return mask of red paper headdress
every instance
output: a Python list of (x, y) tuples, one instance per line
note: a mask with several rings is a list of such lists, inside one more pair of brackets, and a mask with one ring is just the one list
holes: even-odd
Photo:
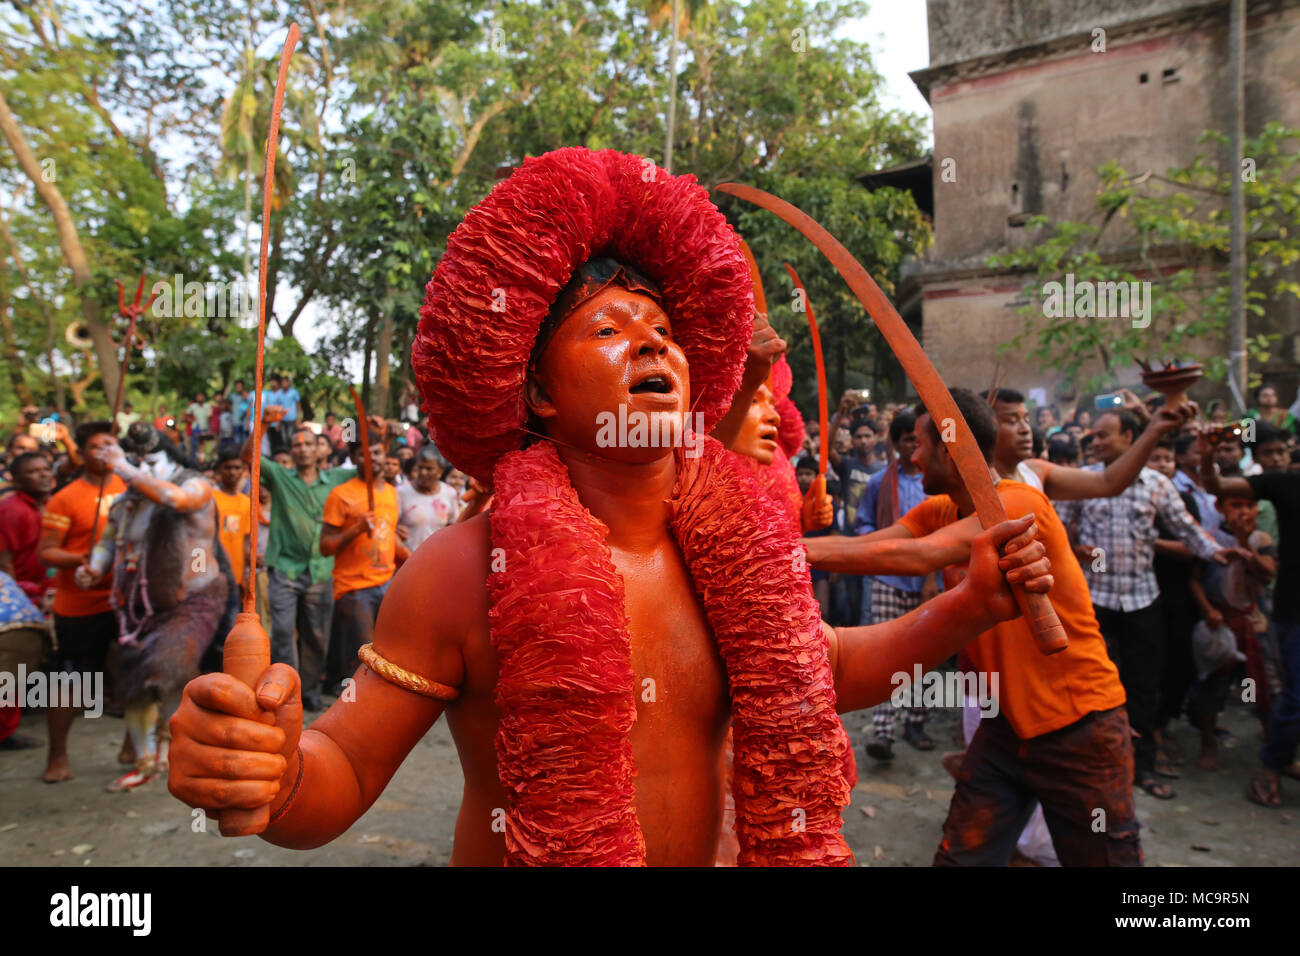
[[(646, 858), (636, 810), (630, 731), (637, 712), (623, 584), (604, 539), (609, 531), (584, 508), (552, 443), (541, 440), (526, 449), (524, 383), (539, 331), (573, 272), (596, 256), (616, 259), (658, 285), (677, 340), (689, 362), (693, 404), (708, 430), (725, 412), (739, 384), (754, 311), (750, 275), (736, 236), (693, 177), (670, 177), (641, 157), (569, 147), (528, 161), (470, 212), (452, 236), (428, 289), (412, 360), (438, 448), (461, 470), (496, 487), (490, 539), (504, 554), (504, 569), (489, 576), (491, 638), (498, 656), (496, 753), (499, 776), (508, 795), (505, 840), (508, 863), (638, 864)], [(714, 440), (705, 438), (700, 460), (678, 451), (670, 521), (728, 672), (735, 740), (736, 825), (742, 864), (852, 864), (839, 827), (851, 786), (843, 772), (848, 740), (835, 713), (834, 683), (816, 603), (790, 558), (799, 548), (798, 531)]]
[(780, 355), (773, 366), (771, 376), (775, 408), (780, 418), (778, 437), (780, 446), (785, 455), (789, 457), (799, 454), (803, 446), (805, 435), (805, 424), (801, 413), (789, 396), (792, 389), (792, 371), (784, 355)]
[(693, 176), (672, 176), (640, 156), (572, 147), (529, 158), (471, 211), (449, 239), (444, 255), (428, 286), (411, 360), (438, 448), (459, 470), (488, 483), (497, 460), (524, 443), (527, 414), (523, 391), (529, 357), (544, 319), (575, 270), (593, 256), (607, 256), (629, 264), (659, 285), (675, 337), (689, 361), (693, 410), (702, 413), (706, 432), (723, 415), (739, 383), (754, 311), (749, 272), (734, 231)]

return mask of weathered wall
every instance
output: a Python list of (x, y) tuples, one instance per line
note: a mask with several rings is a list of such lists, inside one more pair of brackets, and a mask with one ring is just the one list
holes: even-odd
[[(1159, 2), (1096, 3), (929, 0), (932, 62), (938, 65), (1056, 37), (1058, 43), (1045, 61), (1010, 60), (1002, 70), (984, 61), (926, 70), (934, 116), (935, 243), (923, 270), (925, 343), (939, 367), (956, 380), (989, 381), (999, 345), (1019, 332), (1024, 324), (1013, 304), (1021, 284), (1017, 277), (994, 276), (982, 266), (986, 257), (1029, 241), (1025, 228), (1012, 224), (1029, 214), (1096, 222), (1096, 168), (1112, 159), (1133, 173), (1185, 165), (1200, 151), (1215, 157), (1214, 144), (1197, 144), (1204, 129), (1228, 127), (1226, 4)], [(1252, 4), (1247, 33), (1247, 135), (1273, 120), (1300, 127), (1300, 3)], [(1277, 331), (1285, 335), (1265, 373), (1292, 395), (1297, 382), (1291, 369), (1300, 353), (1300, 308), (1274, 308), (1263, 323), (1252, 320), (1250, 332)], [(1192, 10), (1171, 34), (1168, 17), (1127, 36), (1122, 25), (1179, 9)], [(1018, 384), (1056, 384), (1060, 376), (1027, 365), (1016, 370)], [(1122, 223), (1111, 223), (1101, 251), (1116, 251), (1132, 239)], [(1107, 29), (1106, 52), (1092, 52), (1090, 31), (1095, 25)], [(1212, 9), (1214, 20), (1196, 19), (1194, 12)], [(1003, 359), (1003, 370), (1016, 368), (1014, 361)], [(955, 181), (945, 181), (945, 169), (955, 173)]]
[(1046, 42), (1080, 33), (1089, 33), (1096, 26), (1109, 27), (1203, 5), (1181, 0), (1004, 0), (929, 0), (927, 8), (930, 60), (937, 66), (1006, 52), (1027, 44)]

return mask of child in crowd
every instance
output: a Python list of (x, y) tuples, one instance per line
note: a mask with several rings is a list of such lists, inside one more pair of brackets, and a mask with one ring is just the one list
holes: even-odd
[[(1235, 547), (1244, 554), (1246, 560), (1221, 565), (1199, 562), (1193, 573), (1191, 588), (1193, 597), (1209, 627), (1227, 626), (1235, 636), (1238, 650), (1244, 655), (1247, 681), (1243, 683), (1243, 691), (1253, 691), (1244, 698), (1254, 699), (1261, 722), (1266, 725), (1271, 707), (1271, 687), (1264, 666), (1259, 636), (1267, 630), (1267, 620), (1259, 610), (1258, 601), (1263, 588), (1276, 574), (1276, 550), (1273, 540), (1258, 528), (1258, 502), (1250, 498), (1221, 496), (1217, 501), (1217, 508), (1222, 518), (1219, 528), (1211, 533), (1226, 547)], [(1236, 666), (1230, 663), (1199, 679), (1193, 692), (1190, 717), (1201, 732), (1201, 751), (1197, 764), (1207, 770), (1218, 770), (1215, 718), (1223, 707)]]

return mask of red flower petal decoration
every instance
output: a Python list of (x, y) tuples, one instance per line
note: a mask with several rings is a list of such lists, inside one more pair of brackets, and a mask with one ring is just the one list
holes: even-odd
[[(630, 731), (635, 719), (634, 678), (621, 579), (605, 544), (606, 528), (581, 505), (552, 443), (543, 442), (503, 457), (495, 472), (496, 497), (490, 519), (493, 545), (504, 549), (504, 569), (490, 579), (492, 639), (499, 657), (497, 758), (499, 775), (507, 791), (506, 840), (509, 864), (643, 865), (644, 842), (635, 813)], [(852, 865), (852, 856), (840, 833), (841, 811), (852, 787), (845, 773), (849, 742), (837, 715), (827, 642), (806, 573), (795, 572), (799, 536), (789, 519), (718, 442), (706, 438), (700, 459), (675, 451), (678, 480), (671, 499), (671, 524), (724, 661), (731, 691), (735, 753), (734, 786), (741, 865)]]
[(736, 234), (693, 176), (671, 176), (641, 156), (573, 147), (530, 158), (471, 210), (449, 239), (443, 256), (428, 285), (412, 353), (412, 365), (438, 448), (458, 469), (486, 483), (501, 456), (523, 445), (527, 415), (523, 394), (528, 360), (543, 320), (575, 269), (593, 256), (609, 256), (630, 264), (659, 284), (675, 336), (689, 360), (693, 409), (703, 414), (706, 432), (725, 412), (739, 383), (752, 326), (753, 300), (748, 269)]

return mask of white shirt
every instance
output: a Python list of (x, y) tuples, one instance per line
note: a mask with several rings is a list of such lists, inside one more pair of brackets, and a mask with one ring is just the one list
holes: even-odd
[(399, 517), (397, 526), (406, 528), (410, 531), (405, 542), (407, 548), (413, 551), (434, 532), (452, 523), (459, 511), (459, 496), (454, 488), (440, 481), (435, 491), (428, 493), (420, 493), (412, 482), (397, 487)]

